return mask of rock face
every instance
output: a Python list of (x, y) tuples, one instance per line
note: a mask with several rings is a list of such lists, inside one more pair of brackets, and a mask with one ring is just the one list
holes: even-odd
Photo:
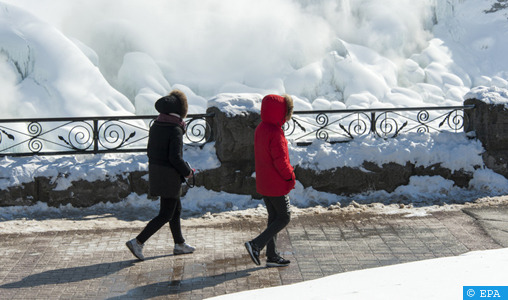
[(32, 205), (38, 202), (45, 202), (50, 206), (57, 207), (61, 205), (71, 204), (75, 207), (88, 207), (101, 202), (118, 202), (125, 198), (131, 193), (144, 194), (148, 193), (148, 182), (142, 178), (148, 172), (141, 172), (137, 171), (112, 178), (108, 180), (102, 180), (91, 182), (84, 180), (76, 181), (72, 182), (72, 186), (64, 190), (55, 190), (57, 183), (50, 178), (42, 177), (36, 177), (33, 182), (24, 183), (20, 186), (16, 186), (5, 190), (0, 190), (0, 206), (23, 205)]
[(425, 168), (421, 167), (416, 167), (410, 163), (403, 165), (393, 163), (385, 164), (381, 167), (375, 164), (365, 161), (361, 168), (354, 168), (346, 167), (318, 172), (313, 170), (300, 168), (295, 168), (295, 175), (305, 188), (312, 186), (315, 190), (338, 194), (343, 194), (347, 195), (369, 191), (383, 190), (390, 193), (394, 191), (399, 186), (408, 184), (411, 176), (440, 176), (446, 179), (454, 181), (455, 185), (462, 187), (467, 187), (469, 182), (472, 178), (472, 174), (468, 172), (455, 172), (437, 165)]
[(483, 160), (485, 164), (489, 169), (508, 178), (508, 111), (504, 104), (489, 104), (477, 99), (469, 99), (464, 102), (465, 105), (475, 105), (475, 109), (465, 111), (470, 121), (470, 125), (467, 131), (475, 131), (477, 137), (482, 143), (486, 151), (483, 155)]
[(238, 165), (247, 162), (254, 162), (254, 133), (256, 128), (261, 121), (260, 114), (252, 113), (247, 112), (241, 115), (230, 117), (215, 107), (212, 107), (207, 110), (207, 113), (214, 113), (215, 117), (211, 118), (212, 122), (212, 137), (215, 142), (217, 156), (221, 163), (234, 163)]
[(130, 185), (127, 179), (117, 178), (113, 181), (97, 181), (91, 182), (84, 180), (76, 181), (72, 183), (72, 187), (61, 191), (54, 190), (56, 184), (50, 182), (49, 178), (37, 178), (38, 188), (38, 201), (45, 202), (50, 206), (54, 206), (57, 207), (69, 203), (76, 207), (88, 207), (100, 202), (116, 202), (127, 197), (131, 192)]
[(338, 194), (348, 194), (359, 193), (364, 191), (383, 190), (391, 192), (399, 185), (407, 184), (412, 173), (413, 168), (409, 165), (403, 166), (396, 164), (387, 164), (382, 168), (374, 164), (366, 162), (363, 166), (363, 169), (347, 167), (340, 168), (318, 172), (310, 169), (296, 168), (295, 171), (296, 178), (301, 182), (304, 187), (308, 187), (312, 186), (315, 190)]
[(196, 177), (196, 185), (203, 186), (208, 189), (216, 191), (224, 191), (230, 193), (252, 195), (257, 198), (262, 197), (256, 193), (255, 180), (252, 176), (255, 171), (254, 150), (254, 135), (255, 129), (261, 121), (259, 114), (246, 112), (244, 114), (231, 117), (214, 107), (207, 109), (207, 113), (213, 113), (216, 115), (209, 121), (212, 125), (212, 138), (215, 142), (216, 153), (221, 165), (219, 168), (198, 173)]
[(464, 102), (465, 105), (475, 105), (475, 108), (471, 110), (466, 110), (466, 114), (470, 120), (470, 128), (467, 130), (476, 132), (476, 136), (482, 143), (486, 151), (508, 151), (508, 111), (504, 104), (488, 104), (482, 101), (475, 99), (469, 99)]

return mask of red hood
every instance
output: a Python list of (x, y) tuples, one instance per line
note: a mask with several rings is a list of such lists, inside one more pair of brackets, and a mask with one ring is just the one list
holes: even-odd
[(261, 117), (262, 121), (270, 123), (278, 126), (282, 126), (286, 121), (285, 119), (287, 106), (286, 104), (286, 100), (281, 96), (271, 94), (264, 97), (262, 101), (261, 112)]

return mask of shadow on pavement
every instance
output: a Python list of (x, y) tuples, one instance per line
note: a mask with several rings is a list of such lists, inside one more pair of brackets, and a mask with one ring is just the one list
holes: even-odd
[(155, 297), (173, 295), (188, 291), (197, 290), (201, 290), (205, 288), (215, 286), (230, 280), (233, 280), (250, 276), (250, 273), (260, 269), (264, 269), (264, 267), (258, 267), (240, 271), (228, 272), (217, 275), (203, 276), (182, 280), (171, 280), (137, 287), (130, 290), (124, 294), (108, 298), (105, 300), (135, 299), (138, 295), (144, 299), (149, 299)]
[(469, 215), (477, 220), (482, 228), (486, 231), (487, 234), (499, 244), (504, 247), (508, 247), (508, 205), (498, 205), (500, 206), (473, 208), (468, 208), (462, 209), (463, 212)]
[[(0, 286), (0, 288), (11, 289), (32, 287), (55, 284), (60, 284), (76, 282), (103, 277), (113, 274), (125, 268), (131, 267), (138, 261), (134, 259), (134, 260), (121, 261), (117, 262), (96, 264), (93, 265), (67, 268), (52, 270), (27, 276), (20, 281), (8, 283)], [(162, 255), (148, 258), (144, 260), (149, 260), (161, 258), (169, 256), (173, 256), (173, 254), (169, 254), (167, 255)]]

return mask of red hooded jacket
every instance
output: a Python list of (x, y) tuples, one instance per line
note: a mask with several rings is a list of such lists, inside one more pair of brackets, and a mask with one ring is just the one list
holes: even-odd
[(276, 95), (267, 95), (262, 99), (261, 114), (262, 121), (255, 130), (255, 159), (256, 181), (257, 192), (264, 196), (276, 197), (286, 195), (295, 187), (295, 176), (289, 158), (287, 142), (282, 127), (286, 120), (285, 120), (287, 109), (286, 101), (283, 97)]

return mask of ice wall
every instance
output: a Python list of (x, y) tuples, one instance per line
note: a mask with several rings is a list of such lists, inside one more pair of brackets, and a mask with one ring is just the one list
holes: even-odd
[[(503, 12), (484, 14), (496, 1), (434, 0), (225, 0), (218, 1), (136, 0), (91, 0), (78, 2), (62, 0), (1, 0), (31, 12), (46, 22), (41, 28), (46, 36), (50, 31), (72, 49), (64, 52), (77, 60), (76, 48), (81, 50), (80, 62), (66, 65), (90, 66), (95, 73), (85, 78), (104, 78), (119, 94), (107, 87), (106, 97), (97, 84), (79, 87), (72, 84), (59, 85), (68, 92), (49, 92), (53, 96), (41, 99), (38, 93), (28, 93), (26, 87), (14, 86), (14, 92), (23, 94), (22, 101), (60, 103), (83, 101), (89, 104), (89, 98), (98, 101), (111, 97), (116, 100), (104, 100), (108, 109), (115, 111), (117, 102), (125, 111), (140, 114), (154, 113), (153, 104), (156, 99), (176, 87), (186, 90), (192, 100), (192, 112), (205, 112), (207, 100), (220, 93), (289, 93), (313, 107), (326, 108), (354, 108), (461, 104), (463, 96), (471, 87), (478, 85), (506, 85), (508, 62), (504, 58), (508, 39), (502, 25), (507, 22)], [(81, 70), (69, 69), (67, 73), (56, 73), (46, 81), (62, 82), (63, 77), (74, 78)], [(1, 43), (10, 49), (21, 48), (10, 39)], [(8, 52), (13, 57), (17, 55), (27, 56), (27, 49)], [(41, 41), (41, 45), (56, 53), (57, 47)], [(60, 65), (65, 56), (61, 54), (56, 60)], [(92, 93), (93, 97), (81, 97), (87, 93)], [(49, 94), (45, 89), (40, 94)]]
[(55, 28), (22, 9), (0, 2), (0, 74), (1, 118), (30, 117), (70, 117), (74, 116), (123, 115), (133, 113), (135, 109), (126, 97), (111, 87), (99, 71), (77, 46)]

